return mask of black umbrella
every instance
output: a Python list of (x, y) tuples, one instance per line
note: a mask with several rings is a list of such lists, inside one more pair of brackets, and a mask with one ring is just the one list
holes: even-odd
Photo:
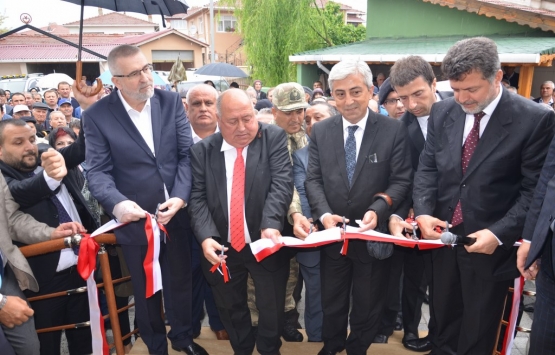
[[(77, 90), (88, 96), (96, 95), (102, 88), (102, 81), (98, 78), (96, 92), (93, 92), (91, 87), (80, 87), (79, 83), (82, 75), (82, 67), (81, 56), (83, 28), (84, 6), (90, 6), (103, 8), (119, 12), (132, 12), (149, 15), (159, 14), (162, 15), (163, 26), (165, 27), (164, 15), (169, 16), (180, 13), (186, 13), (189, 7), (185, 0), (61, 0), (68, 2), (81, 5), (78, 57), (76, 65), (76, 77), (78, 85), (74, 85)], [(81, 91), (82, 89), (86, 92)]]
[(233, 65), (226, 63), (211, 63), (203, 66), (195, 71), (195, 74), (202, 75), (208, 75), (226, 77), (240, 78), (249, 77), (244, 71), (237, 67)]

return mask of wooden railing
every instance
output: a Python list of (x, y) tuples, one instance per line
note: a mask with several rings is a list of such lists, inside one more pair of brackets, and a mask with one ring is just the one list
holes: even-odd
[[(114, 339), (114, 343), (109, 344), (110, 348), (116, 348), (116, 355), (125, 355), (123, 341), (139, 331), (136, 328), (129, 333), (122, 336), (119, 321), (118, 314), (125, 311), (134, 306), (134, 302), (120, 309), (117, 308), (115, 299), (114, 284), (125, 282), (130, 280), (130, 276), (112, 280), (108, 255), (103, 244), (116, 244), (116, 239), (114, 234), (102, 234), (95, 237), (95, 239), (101, 246), (98, 253), (103, 280), (103, 283), (96, 284), (98, 288), (104, 287), (108, 308), (108, 315), (104, 316), (104, 319), (110, 319)], [(71, 237), (48, 241), (22, 247), (20, 249), (23, 254), (26, 258), (57, 251), (79, 244), (81, 238)], [(63, 291), (50, 294), (33, 297), (27, 300), (30, 302), (58, 297), (71, 297), (72, 294), (82, 293), (87, 291), (87, 287), (81, 287), (76, 289)], [(90, 321), (81, 323), (64, 325), (49, 328), (37, 329), (37, 333), (42, 333), (90, 326)]]

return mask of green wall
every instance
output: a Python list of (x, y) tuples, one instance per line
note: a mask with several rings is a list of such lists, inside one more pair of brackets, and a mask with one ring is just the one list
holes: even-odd
[(318, 69), (317, 65), (313, 65), (297, 64), (297, 82), (302, 85), (307, 87), (312, 88), (314, 81), (318, 80)]
[(535, 31), (529, 27), (468, 12), (423, 2), (422, 0), (367, 0), (367, 38), (384, 37), (406, 37), (464, 35), (470, 36), (494, 34), (521, 34)]

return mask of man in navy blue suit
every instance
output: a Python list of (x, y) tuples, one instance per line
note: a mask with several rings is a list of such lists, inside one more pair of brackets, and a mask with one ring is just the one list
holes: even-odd
[(169, 335), (174, 350), (183, 351), (188, 354), (207, 354), (204, 349), (192, 341), (191, 310), (191, 230), (184, 209), (189, 199), (192, 179), (190, 167), (189, 149), (192, 144), (191, 131), (180, 97), (175, 93), (153, 89), (152, 66), (137, 46), (123, 45), (113, 48), (108, 57), (108, 65), (113, 76), (112, 81), (117, 90), (94, 104), (84, 112), (84, 129), (87, 139), (86, 158), (90, 191), (109, 214), (128, 224), (114, 231), (118, 242), (121, 246), (131, 274), (136, 306), (136, 316), (141, 336), (148, 348), (149, 354), (168, 354), (165, 326), (161, 316), (161, 292), (156, 292), (152, 297), (146, 298), (146, 277), (143, 267), (143, 261), (147, 252), (147, 239), (145, 233), (145, 212), (155, 213), (159, 204), (158, 222), (165, 225), (170, 238), (161, 238), (160, 249), (160, 260), (164, 290), (174, 308), (172, 314), (168, 315), (171, 327)]

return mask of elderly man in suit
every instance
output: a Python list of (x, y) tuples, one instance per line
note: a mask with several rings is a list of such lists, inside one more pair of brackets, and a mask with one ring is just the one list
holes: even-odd
[(118, 89), (92, 105), (84, 114), (84, 129), (87, 139), (86, 158), (90, 191), (108, 213), (116, 217), (118, 221), (130, 223), (114, 231), (121, 246), (131, 275), (136, 306), (136, 317), (141, 334), (150, 354), (167, 354), (168, 350), (164, 322), (161, 316), (162, 292), (156, 292), (152, 297), (146, 298), (146, 275), (142, 264), (148, 251), (144, 220), (146, 212), (153, 214), (158, 209), (157, 221), (165, 225), (170, 238), (161, 238), (160, 249), (160, 260), (165, 297), (169, 297), (174, 310), (167, 315), (172, 329), (168, 335), (173, 349), (191, 354), (206, 354), (206, 350), (192, 341), (191, 300), (191, 232), (184, 208), (189, 200), (191, 181), (189, 149), (192, 144), (191, 131), (180, 97), (175, 93), (153, 89), (152, 68), (137, 46), (122, 45), (113, 49), (108, 56), (108, 64), (113, 75), (112, 82)]
[[(281, 250), (258, 263), (247, 244), (266, 237), (277, 243), (293, 194), (293, 178), (285, 131), (274, 125), (263, 124), (257, 121), (249, 98), (246, 93), (238, 89), (229, 89), (219, 96), (217, 103), (219, 132), (195, 144), (191, 149), (193, 181), (189, 211), (195, 235), (201, 244), (204, 256), (202, 261), (203, 269), (212, 288), (221, 319), (227, 331), (235, 354), (252, 354), (255, 344), (260, 354), (278, 354), (281, 344), (280, 335), (284, 319), (285, 288), (289, 265), (286, 253)], [(247, 302), (247, 278), (249, 273), (254, 281), (257, 306), (259, 310), (258, 334), (255, 338)], [(227, 284), (218, 272), (213, 273), (209, 271), (212, 265), (219, 263), (224, 258), (231, 277)], [(228, 255), (222, 256), (222, 249)]]
[(551, 143), (526, 219), (522, 235), (524, 240), (517, 253), (517, 265), (522, 275), (529, 280), (534, 280), (537, 275), (536, 286), (536, 292), (535, 315), (531, 333), (529, 354), (547, 355), (555, 353), (555, 328), (552, 323), (555, 316), (555, 261), (554, 257), (555, 245), (553, 237), (553, 231), (555, 227), (553, 220), (555, 201), (555, 139)]
[[(377, 228), (385, 231), (390, 214), (407, 198), (411, 187), (412, 171), (410, 167), (406, 128), (400, 121), (369, 111), (367, 106), (372, 94), (372, 75), (367, 63), (360, 61), (342, 61), (334, 66), (329, 75), (329, 83), (340, 114), (316, 124), (312, 129), (307, 176), (305, 186), (313, 217), (321, 222), (324, 228), (332, 228), (346, 217), (350, 225), (355, 226), (357, 218), (362, 220), (362, 231)], [(388, 286), (390, 259), (374, 253), (374, 245), (355, 240), (343, 245), (344, 256), (339, 243), (324, 247), (321, 253), (321, 267), (324, 346), (319, 354), (336, 354), (346, 348), (349, 354), (365, 354), (378, 332), (386, 295), (383, 288)], [(347, 338), (347, 322), (350, 317), (350, 332)], [(352, 309), (349, 318), (349, 306), (352, 293)]]
[[(35, 219), (55, 228), (62, 223), (73, 221), (83, 224), (90, 233), (99, 227), (81, 192), (81, 188), (73, 175), (65, 173), (85, 159), (84, 137), (61, 151), (62, 156), (51, 148), (41, 155), (40, 161), (34, 130), (23, 120), (9, 120), (0, 122), (0, 170), (5, 178), (14, 199), (20, 206), (21, 211), (30, 214)], [(83, 287), (87, 284), (76, 271), (77, 257), (71, 247), (59, 251), (33, 257), (28, 260), (39, 285), (39, 292), (27, 291), (26, 296), (31, 297)], [(87, 294), (83, 293), (65, 297), (60, 297), (32, 302), (35, 313), (35, 327), (39, 329), (89, 321)], [(91, 331), (87, 328), (65, 330), (70, 353), (75, 354), (86, 354), (92, 352)], [(41, 345), (41, 354), (60, 354), (61, 331), (38, 334)], [(68, 158), (65, 170), (61, 173), (54, 162), (66, 163), (64, 156)]]
[(478, 37), (460, 41), (448, 50), (441, 67), (454, 91), (454, 98), (436, 103), (432, 108), (427, 129), (427, 138), (415, 178), (413, 198), (415, 215), (424, 239), (440, 239), (440, 234), (433, 229), (437, 226), (445, 227), (445, 220), (452, 224), (452, 233), (476, 239), (474, 244), (432, 250), (432, 276), (431, 299), (436, 326), (432, 354), (488, 354), (494, 350), (496, 334), (509, 286), (519, 274), (516, 268), (516, 249), (512, 244), (521, 237), (526, 215), (553, 133), (555, 114), (519, 96), (504, 90), (501, 85), (502, 74), (496, 44), (488, 38)]
[[(30, 308), (22, 291), (27, 289), (36, 291), (40, 288), (27, 261), (13, 241), (27, 244), (31, 244), (58, 238), (63, 238), (78, 233), (86, 232), (83, 226), (75, 222), (61, 224), (55, 229), (34, 220), (31, 216), (19, 211), (19, 205), (14, 201), (4, 178), (0, 175), (0, 325), (7, 341), (12, 347), (16, 354), (38, 355), (40, 346), (35, 328), (33, 316), (34, 311)], [(54, 164), (59, 173), (66, 171), (62, 161), (58, 160)]]

